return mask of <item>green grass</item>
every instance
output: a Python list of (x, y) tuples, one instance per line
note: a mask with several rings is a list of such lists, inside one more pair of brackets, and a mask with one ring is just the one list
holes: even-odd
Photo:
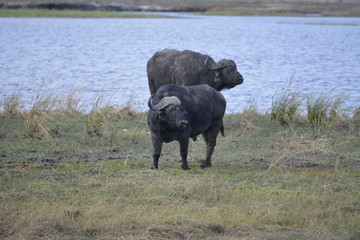
[(59, 10), (37, 9), (25, 9), (27, 8), (21, 9), (0, 9), (0, 17), (47, 17), (70, 18), (163, 18), (168, 17), (161, 15), (151, 14), (132, 12), (126, 12), (104, 11), (97, 10), (95, 11), (67, 10)]
[(0, 239), (225, 239), (357, 239), (360, 235), (360, 206), (359, 202), (360, 186), (360, 119), (356, 113), (354, 117), (341, 117), (324, 131), (315, 131), (304, 116), (295, 117), (290, 125), (283, 125), (271, 120), (270, 114), (260, 114), (253, 110), (248, 110), (241, 114), (227, 114), (224, 119), (226, 137), (218, 136), (218, 143), (213, 156), (213, 167), (206, 170), (200, 169), (200, 161), (205, 157), (205, 145), (202, 139), (190, 143), (188, 158), (191, 171), (181, 171), (179, 144), (175, 142), (164, 145), (158, 171), (149, 170), (152, 162), (152, 146), (145, 113), (136, 112), (130, 102), (122, 108), (111, 107), (107, 104), (93, 108), (102, 114), (101, 134), (88, 134), (86, 124), (90, 114), (81, 113), (78, 95), (72, 93), (62, 101), (57, 101), (58, 105), (45, 96), (37, 100), (37, 110), (49, 117), (43, 124), (48, 133), (45, 137), (24, 135), (23, 129), (31, 112), (23, 111), (15, 115), (3, 111), (0, 116)]

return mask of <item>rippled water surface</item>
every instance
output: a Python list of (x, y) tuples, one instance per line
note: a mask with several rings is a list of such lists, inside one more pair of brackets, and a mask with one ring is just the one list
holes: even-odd
[(250, 105), (255, 104), (260, 111), (265, 112), (270, 110), (272, 98), (277, 91), (290, 87), (302, 96), (329, 94), (346, 97), (345, 107), (360, 107), (360, 18), (338, 18), (256, 17), (194, 17), (190, 18), (156, 19), (84, 19), (0, 18), (0, 69), (1, 99), (17, 91), (22, 93), (25, 106), (32, 104), (37, 94), (45, 91), (58, 95), (67, 94), (72, 90), (78, 90), (85, 104), (85, 108), (89, 109), (99, 93), (108, 101), (120, 106), (125, 104), (130, 98), (139, 111), (147, 111), (147, 101), (150, 95), (148, 89), (146, 71), (146, 62), (156, 51), (168, 48), (181, 50), (188, 49), (211, 55), (217, 61), (224, 58), (234, 60), (245, 80), (243, 84), (229, 90), (223, 91), (228, 103), (227, 113), (240, 112)]

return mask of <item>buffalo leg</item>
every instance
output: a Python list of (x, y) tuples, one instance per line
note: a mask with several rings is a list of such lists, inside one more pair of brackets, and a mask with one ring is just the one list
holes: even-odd
[(158, 163), (161, 153), (163, 141), (156, 136), (156, 134), (152, 134), (152, 140), (154, 152), (153, 153), (153, 167), (152, 165), (151, 169), (158, 169)]
[(187, 156), (188, 152), (189, 138), (185, 138), (185, 139), (180, 140), (180, 153), (182, 160), (182, 169), (185, 170), (190, 170), (189, 165), (188, 167)]
[(212, 166), (211, 162), (211, 158), (215, 147), (216, 145), (216, 140), (220, 127), (218, 131), (217, 131), (213, 129), (211, 130), (209, 130), (203, 133), (203, 136), (206, 143), (207, 149), (205, 162), (200, 166), (203, 168), (207, 168)]
[(201, 165), (201, 168), (208, 168), (212, 166), (211, 161), (211, 157), (213, 153), (215, 146), (215, 144), (207, 144), (207, 150), (205, 162)]

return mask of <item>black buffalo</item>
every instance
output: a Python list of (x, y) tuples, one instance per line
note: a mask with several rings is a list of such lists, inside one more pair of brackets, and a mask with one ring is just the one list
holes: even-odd
[(218, 62), (216, 62), (209, 56), (188, 50), (182, 51), (167, 49), (156, 52), (148, 61), (147, 66), (148, 83), (151, 94), (155, 94), (156, 90), (161, 86), (167, 84), (171, 84), (181, 86), (187, 86), (203, 84), (207, 84), (215, 89), (219, 91), (235, 87), (243, 82), (243, 76), (237, 71), (237, 67), (234, 61), (222, 59)]
[(148, 116), (148, 122), (151, 132), (152, 141), (154, 149), (153, 158), (153, 164), (152, 169), (158, 169), (158, 162), (161, 152), (163, 142), (179, 141), (180, 145), (180, 153), (182, 160), (182, 169), (186, 170), (189, 169), (187, 158), (189, 138), (196, 140), (196, 136), (202, 134), (207, 146), (207, 152), (205, 161), (201, 167), (204, 168), (211, 167), (211, 158), (216, 142), (217, 136), (219, 132), (224, 136), (223, 118), (226, 107), (226, 102), (222, 94), (205, 84), (200, 85), (183, 87), (172, 85), (165, 85), (159, 88), (155, 94), (150, 98), (148, 103), (150, 110)]

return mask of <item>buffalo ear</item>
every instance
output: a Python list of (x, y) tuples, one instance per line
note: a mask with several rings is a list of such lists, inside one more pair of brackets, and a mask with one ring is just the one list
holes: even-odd
[(207, 56), (204, 62), (204, 66), (209, 69), (212, 70), (219, 70), (225, 67), (226, 67), (226, 65), (220, 62), (215, 62), (214, 64), (210, 64), (209, 62), (210, 56)]
[(221, 82), (221, 76), (219, 72), (217, 71), (215, 71), (215, 75), (214, 82), (217, 83)]
[(217, 62), (211, 66), (211, 69), (214, 70), (219, 70), (227, 66), (222, 63)]

